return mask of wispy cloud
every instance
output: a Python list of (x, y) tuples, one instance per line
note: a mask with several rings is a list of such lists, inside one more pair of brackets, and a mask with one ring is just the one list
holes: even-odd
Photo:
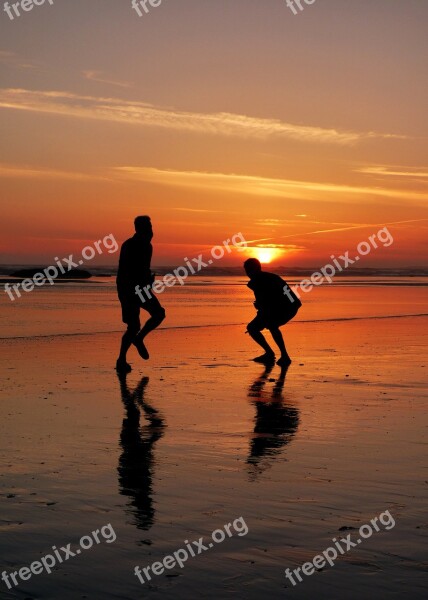
[(427, 199), (427, 195), (419, 192), (375, 187), (365, 187), (326, 183), (280, 179), (243, 175), (186, 171), (162, 170), (156, 168), (124, 166), (114, 169), (118, 174), (126, 178), (164, 185), (193, 188), (220, 192), (236, 193), (266, 197), (272, 197), (291, 198), (314, 201), (338, 201), (338, 197), (343, 201), (349, 201), (356, 197), (360, 200), (370, 200), (370, 196), (382, 197), (388, 199), (395, 198), (407, 201), (422, 201), (425, 206)]
[(16, 53), (9, 51), (4, 50), (0, 50), (0, 63), (8, 67), (19, 69), (34, 69), (39, 67), (38, 63), (33, 60), (29, 60), (19, 57)]
[(59, 179), (81, 181), (112, 181), (108, 177), (96, 174), (89, 174), (78, 172), (64, 171), (30, 166), (20, 165), (0, 164), (0, 178), (39, 179)]
[(267, 243), (259, 243), (261, 244), (256, 244), (252, 247), (259, 248), (257, 247), (269, 248), (285, 250), (289, 251), (298, 250), (302, 250), (306, 249), (303, 245), (289, 244)]
[(265, 218), (263, 219), (258, 219), (255, 223), (265, 226), (265, 225), (272, 226), (277, 226), (282, 224), (287, 221), (285, 220), (274, 218)]
[(413, 219), (407, 220), (389, 222), (365, 224), (357, 224), (333, 228), (322, 229), (306, 232), (293, 234), (271, 237), (261, 238), (250, 240), (246, 240), (248, 244), (253, 244), (271, 241), (272, 240), (298, 238), (300, 238), (311, 235), (318, 235), (362, 229), (369, 229), (373, 230), (378, 227), (392, 226), (392, 225), (396, 226), (400, 225), (407, 226), (417, 223), (424, 223), (428, 221), (428, 219)]
[(213, 113), (201, 113), (182, 111), (171, 108), (157, 107), (153, 105), (137, 101), (129, 101), (121, 99), (84, 96), (62, 91), (36, 91), (21, 89), (0, 89), (0, 107), (81, 118), (117, 122), (149, 127), (156, 127), (198, 134), (220, 135), (262, 139), (277, 137), (301, 141), (347, 145), (373, 138), (399, 138), (404, 137), (391, 134), (380, 134), (373, 132), (362, 133), (341, 131), (334, 129), (287, 123), (277, 119), (259, 118), (243, 115), (223, 112)]
[(100, 71), (86, 70), (82, 72), (85, 79), (101, 83), (125, 88), (129, 88), (133, 86), (133, 84), (129, 82), (118, 81), (111, 79), (104, 75), (104, 73)]
[(428, 167), (406, 167), (394, 166), (380, 165), (378, 166), (373, 166), (360, 168), (356, 170), (356, 172), (375, 175), (386, 177), (394, 177), (417, 178), (428, 179)]
[(221, 213), (221, 211), (205, 209), (184, 208), (179, 207), (180, 208), (174, 208), (173, 210), (185, 212), (200, 213)]
[(302, 227), (306, 227), (308, 225), (323, 225), (343, 227), (352, 227), (371, 226), (372, 224), (363, 223), (345, 222), (320, 221), (318, 220), (305, 220), (305, 221), (293, 219), (260, 219), (256, 221), (255, 220), (255, 224), (263, 227), (267, 225), (270, 226), (276, 226), (299, 225)]

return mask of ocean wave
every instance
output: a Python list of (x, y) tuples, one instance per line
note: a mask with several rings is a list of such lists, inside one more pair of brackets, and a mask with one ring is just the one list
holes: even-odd
[[(293, 323), (295, 325), (311, 323), (342, 322), (349, 321), (361, 321), (372, 320), (391, 319), (428, 317), (428, 313), (417, 313), (415, 314), (385, 315), (345, 317), (318, 319), (302, 319)], [(39, 334), (27, 336), (8, 336), (0, 337), (0, 340), (14, 340), (45, 339), (63, 337), (91, 336), (95, 335), (116, 333), (123, 334), (123, 329), (108, 330), (84, 332), (59, 333), (45, 334)], [(164, 327), (160, 327), (157, 331), (165, 331), (187, 329), (198, 329), (220, 327), (245, 326), (247, 322), (236, 322), (236, 323), (189, 325)]]

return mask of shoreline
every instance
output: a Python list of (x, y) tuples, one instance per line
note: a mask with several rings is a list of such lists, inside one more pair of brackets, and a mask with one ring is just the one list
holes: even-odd
[[(290, 325), (305, 324), (334, 323), (373, 320), (404, 319), (405, 318), (421, 318), (428, 317), (428, 313), (418, 313), (416, 314), (390, 315), (362, 316), (315, 319), (301, 319), (293, 321), (287, 325), (287, 332)], [(123, 334), (126, 327), (116, 330), (86, 332), (42, 334), (29, 336), (22, 336), (0, 337), (0, 341), (39, 339), (62, 337), (78, 337), (113, 334)], [(215, 328), (246, 326), (247, 322), (239, 323), (209, 324), (174, 326), (161, 326), (155, 331), (158, 332), (179, 330)]]

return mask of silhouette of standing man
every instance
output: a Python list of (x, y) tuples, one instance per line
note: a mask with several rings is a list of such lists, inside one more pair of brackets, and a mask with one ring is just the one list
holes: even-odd
[[(148, 294), (146, 299), (136, 294), (136, 285), (149, 290), (154, 281), (154, 275), (150, 269), (153, 250), (151, 242), (153, 235), (153, 231), (150, 216), (137, 216), (134, 221), (135, 235), (124, 242), (121, 248), (117, 278), (117, 290), (122, 309), (122, 320), (127, 325), (127, 329), (122, 339), (119, 356), (116, 365), (117, 371), (123, 373), (131, 371), (131, 367), (126, 360), (127, 352), (133, 343), (144, 360), (149, 360), (149, 354), (144, 343), (145, 336), (161, 324), (165, 317), (165, 311), (154, 294)], [(141, 329), (140, 311), (142, 307), (151, 316)]]
[[(277, 364), (283, 367), (289, 365), (291, 361), (286, 349), (281, 331), (279, 327), (284, 325), (296, 316), (297, 312), (301, 306), (301, 302), (283, 279), (275, 274), (263, 271), (259, 260), (251, 258), (245, 261), (244, 266), (246, 273), (250, 279), (248, 287), (253, 290), (255, 297), (254, 304), (258, 312), (256, 317), (247, 325), (247, 330), (253, 340), (265, 350), (265, 354), (252, 359), (256, 362), (268, 365), (275, 362), (275, 355), (272, 349), (261, 332), (265, 328), (269, 330), (281, 353)], [(290, 293), (284, 295), (284, 289), (286, 285)]]

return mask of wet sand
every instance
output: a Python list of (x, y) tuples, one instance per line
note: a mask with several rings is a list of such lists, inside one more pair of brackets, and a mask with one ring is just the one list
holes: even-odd
[[(425, 395), (427, 364), (423, 356), (427, 318), (416, 317), (311, 323), (297, 322), (285, 328), (290, 353), (295, 360), (285, 375), (277, 366), (270, 372), (248, 360), (258, 352), (240, 326), (190, 328), (158, 331), (150, 337), (151, 362), (143, 364), (136, 353), (130, 357), (134, 371), (120, 382), (113, 368), (119, 337), (117, 333), (0, 340), (1, 362), (1, 569), (10, 573), (37, 560), (54, 546), (76, 545), (81, 537), (111, 522), (118, 539), (113, 544), (102, 543), (58, 566), (51, 574), (41, 573), (11, 590), (0, 580), (1, 597), (44, 600), (172, 598), (275, 598), (359, 599), (363, 597), (419, 599), (425, 597), (427, 517), (426, 433), (427, 421)], [(390, 531), (382, 530), (338, 560), (334, 567), (326, 567), (293, 587), (283, 574), (286, 568), (296, 569), (332, 544), (331, 538), (346, 535), (388, 509), (397, 523)], [(250, 530), (246, 536), (235, 535), (177, 568), (142, 585), (133, 573), (136, 564), (143, 568), (184, 546), (184, 540), (195, 540), (242, 516)]]

